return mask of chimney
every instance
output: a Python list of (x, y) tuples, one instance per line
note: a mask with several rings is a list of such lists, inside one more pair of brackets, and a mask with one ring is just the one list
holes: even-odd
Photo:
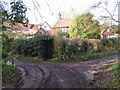
[(59, 12), (58, 16), (58, 20), (59, 20), (63, 19), (61, 17), (61, 13)]

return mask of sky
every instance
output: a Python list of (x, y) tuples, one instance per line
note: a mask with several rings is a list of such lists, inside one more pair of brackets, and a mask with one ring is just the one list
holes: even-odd
[[(36, 0), (40, 7), (39, 6), (39, 10), (43, 18), (43, 22), (46, 21), (51, 25), (53, 25), (57, 20), (57, 16), (60, 11), (62, 13), (62, 17), (67, 18), (69, 15), (70, 17), (71, 10), (74, 10), (75, 14), (77, 14), (75, 13), (79, 14), (83, 13), (86, 10), (93, 4), (98, 1), (100, 0)], [(24, 0), (24, 3), (29, 7), (32, 9), (32, 14), (31, 11), (28, 10), (27, 15), (29, 18), (30, 23), (41, 23), (41, 19), (38, 13), (37, 14), (37, 10), (34, 9), (32, 0)], [(37, 16), (37, 20), (36, 21), (35, 15)], [(36, 6), (38, 6), (37, 3)]]
[[(100, 0), (23, 0), (23, 1), (27, 7), (28, 8), (29, 8), (26, 13), (26, 14), (28, 18), (30, 23), (35, 24), (39, 24), (44, 22), (45, 21), (46, 21), (52, 26), (57, 20), (58, 13), (61, 12), (63, 18), (71, 18), (75, 15), (84, 13), (85, 11), (90, 10), (90, 6), (91, 6), (96, 3), (100, 1)], [(105, 11), (102, 9), (94, 9), (90, 11), (92, 12), (91, 13), (95, 15), (95, 17), (93, 18), (98, 19), (99, 17), (100, 16), (109, 16), (109, 14)], [(109, 1), (108, 8), (108, 10), (112, 13), (114, 9), (115, 5), (115, 3), (113, 3), (117, 0), (107, 0), (105, 1)], [(117, 9), (115, 14), (116, 16), (115, 18), (117, 19), (118, 10)], [(34, 3), (32, 2), (34, 1)], [(42, 16), (42, 20), (41, 18)]]

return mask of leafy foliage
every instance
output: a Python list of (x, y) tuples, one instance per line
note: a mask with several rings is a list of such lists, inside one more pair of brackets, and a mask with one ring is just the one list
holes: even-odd
[(18, 1), (17, 1), (13, 0), (15, 1), (10, 2), (10, 9), (9, 10), (5, 8), (7, 7), (5, 6), (9, 5), (5, 2), (0, 1), (0, 11), (1, 9), (0, 14), (0, 18), (2, 22), (0, 24), (0, 29), (1, 31), (0, 32), (3, 32), (1, 33), (2, 39), (2, 48), (3, 46), (2, 50), (3, 48), (2, 53), (3, 58), (7, 57), (11, 49), (11, 47), (13, 39), (9, 38), (5, 33), (5, 31), (6, 31), (8, 27), (7, 28), (4, 24), (4, 22), (10, 22), (12, 24), (17, 23), (15, 22), (20, 23), (27, 23), (28, 22), (28, 18), (27, 20), (25, 13), (27, 9), (26, 8), (23, 2), (21, 1), (22, 2)]
[(17, 1), (14, 1), (10, 3), (11, 5), (11, 10), (12, 14), (10, 14), (10, 20), (13, 20), (15, 22), (24, 23), (28, 22), (28, 18), (27, 20), (25, 13), (27, 10), (27, 9), (24, 4), (23, 2), (19, 1), (15, 2)]
[(14, 49), (13, 53), (15, 54), (19, 54), (27, 56), (32, 56), (37, 57), (35, 56), (40, 57), (44, 59), (46, 54), (48, 51), (46, 49), (49, 44), (49, 42), (50, 40), (52, 44), (52, 37), (51, 36), (42, 34), (43, 35), (38, 35), (33, 38), (25, 39), (17, 39), (14, 41), (13, 48)]
[(88, 13), (84, 13), (81, 15), (75, 16), (72, 21), (72, 25), (71, 25), (69, 30), (68, 31), (68, 32), (70, 36), (70, 37), (75, 38), (85, 38), (92, 39), (90, 38), (94, 39), (92, 38), (97, 39), (101, 36), (100, 35), (99, 22), (98, 21), (93, 19), (93, 15), (91, 13), (87, 12)]
[(10, 9), (6, 9), (6, 8), (8, 4), (6, 2), (2, 2), (0, 1), (1, 15), (2, 22), (9, 21), (15, 23), (13, 22), (24, 23), (28, 23), (28, 19), (26, 18), (26, 14), (24, 13), (28, 10), (27, 9), (22, 1), (17, 1), (13, 0), (15, 1), (10, 2)]
[(12, 65), (7, 65), (6, 62), (2, 61), (1, 60), (0, 64), (2, 64), (2, 80), (5, 84), (5, 82), (9, 82), (13, 81), (13, 78), (16, 78), (19, 73), (17, 68)]
[(118, 40), (120, 39), (116, 38), (110, 38), (106, 39), (101, 39), (101, 44), (100, 42), (101, 48), (101, 50), (107, 51), (114, 50), (112, 49), (117, 50), (118, 48)]
[(84, 57), (87, 56), (85, 57), (90, 57), (91, 59), (91, 56), (99, 56), (100, 53), (102, 57), (103, 55), (104, 57), (103, 52), (104, 54), (106, 53), (107, 55), (107, 52), (111, 52), (111, 51), (113, 52), (117, 50), (118, 48), (118, 39), (116, 38), (111, 38), (109, 39), (103, 39), (99, 41), (94, 42), (90, 42), (88, 38), (88, 40), (80, 39), (76, 42), (73, 42), (69, 40), (68, 41), (63, 39), (56, 39), (55, 44), (58, 44), (55, 47), (55, 51), (53, 60), (79, 60)]
[(12, 41), (13, 43), (13, 38), (9, 38), (8, 36), (3, 33), (2, 36), (3, 34), (2, 39), (2, 58), (3, 58), (7, 57), (10, 51), (11, 51)]

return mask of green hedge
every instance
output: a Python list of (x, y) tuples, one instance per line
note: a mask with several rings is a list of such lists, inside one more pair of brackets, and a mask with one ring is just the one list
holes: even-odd
[(11, 50), (12, 44), (14, 39), (12, 38), (10, 38), (5, 34), (3, 32), (2, 37), (2, 42), (1, 40), (2, 44), (2, 58), (6, 58), (9, 54)]
[(33, 37), (35, 38), (25, 39), (18, 39), (14, 41), (13, 48), (13, 52), (14, 54), (18, 54), (26, 56), (39, 57), (44, 59), (48, 59), (53, 57), (56, 60), (69, 60), (78, 59), (83, 56), (97, 53), (108, 52), (114, 51), (118, 49), (118, 38), (101, 39), (101, 40), (96, 39), (92, 41), (89, 39), (79, 39), (76, 41), (75, 42), (69, 39), (64, 39), (60, 36), (54, 36), (54, 39), (52, 36), (46, 35), (40, 35), (38, 36)]
[[(64, 60), (71, 59), (69, 60), (73, 59), (72, 60), (77, 58), (80, 57), (87, 55), (93, 54), (96, 53), (109, 52), (114, 51), (118, 49), (118, 38), (108, 38), (110, 39), (105, 39), (97, 40), (96, 38), (96, 42), (94, 39), (95, 42), (90, 42), (90, 40), (88, 39), (84, 40), (86, 39), (83, 40), (81, 39), (75, 42), (69, 41), (71, 40), (67, 41), (63, 39), (56, 39), (57, 45), (54, 45), (58, 48), (56, 50), (55, 48), (55, 53), (54, 57), (60, 59), (60, 60)], [(72, 43), (67, 43), (70, 42)]]
[[(28, 56), (32, 56), (36, 57), (37, 56), (38, 57), (45, 58), (49, 58), (49, 54), (48, 57), (46, 57), (46, 55), (48, 52), (48, 46), (51, 42), (52, 44), (53, 39), (52, 36), (46, 35), (38, 35), (33, 38), (25, 39), (16, 39), (13, 44), (13, 52), (14, 54), (18, 54)], [(51, 49), (50, 47), (49, 49)]]
[(120, 39), (116, 38), (110, 38), (106, 39), (101, 39), (101, 44), (100, 42), (101, 46), (101, 49), (105, 51), (116, 50), (118, 49), (118, 40)]

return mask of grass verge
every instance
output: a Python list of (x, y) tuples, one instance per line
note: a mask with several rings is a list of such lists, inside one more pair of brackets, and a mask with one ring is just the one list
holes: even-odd
[(10, 55), (9, 57), (14, 59), (15, 57), (15, 59), (28, 60), (33, 60), (42, 61), (44, 60), (38, 57), (33, 57), (20, 55)]
[(108, 51), (110, 52), (106, 52), (94, 53), (82, 56), (80, 56), (81, 60), (82, 58), (86, 60), (88, 59), (101, 57), (114, 54), (118, 54), (118, 51)]
[(116, 62), (111, 66), (107, 68), (102, 70), (97, 76), (97, 80), (96, 85), (98, 88), (116, 88), (120, 90), (120, 58), (119, 61)]
[[(84, 61), (91, 59), (98, 58), (105, 56), (111, 55), (114, 54), (118, 54), (118, 51), (108, 51), (110, 52), (105, 52), (95, 53), (83, 55), (75, 56), (73, 56), (73, 58), (66, 60), (68, 59), (62, 61)], [(49, 60), (51, 61), (61, 61), (59, 58), (53, 58), (51, 59)]]
[[(109, 55), (116, 54), (119, 52), (117, 51), (111, 51), (113, 52), (110, 51), (108, 52), (95, 53), (83, 55), (77, 55), (79, 56), (75, 55), (71, 58), (70, 58), (63, 60), (62, 60), (58, 58), (53, 58), (48, 60), (51, 61), (83, 61), (87, 60), (101, 57)], [(37, 57), (26, 56), (20, 55), (11, 55), (8, 57), (15, 59), (13, 58), (17, 59), (26, 60), (31, 60), (44, 61), (44, 59)]]

